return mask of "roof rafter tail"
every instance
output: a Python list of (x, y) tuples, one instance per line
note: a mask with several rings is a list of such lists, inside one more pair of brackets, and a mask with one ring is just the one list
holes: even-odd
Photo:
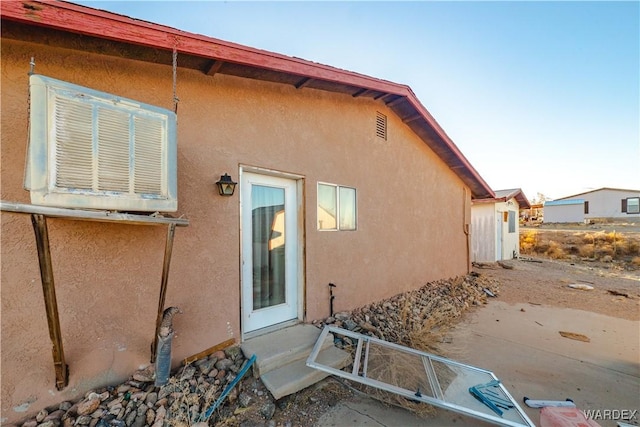
[(339, 83), (347, 83), (372, 89), (383, 90), (391, 93), (404, 94), (409, 91), (406, 86), (300, 59), (257, 49), (205, 36), (189, 33), (166, 26), (151, 23), (91, 8), (92, 13), (87, 13), (87, 7), (61, 2), (32, 1), (3, 1), (0, 15), (5, 18), (27, 23), (133, 44), (170, 50), (177, 49), (178, 53), (183, 53), (246, 65), (257, 66), (277, 71), (284, 71)]
[(122, 43), (131, 46), (140, 46), (192, 56), (201, 59), (200, 70), (209, 75), (220, 73), (230, 74), (248, 78), (292, 84), (297, 88), (308, 86), (321, 90), (344, 93), (356, 97), (366, 96), (381, 101), (412, 129), (451, 169), (467, 185), (471, 188), (473, 197), (495, 197), (494, 192), (483, 179), (418, 99), (409, 86), (301, 59), (249, 47), (179, 30), (174, 28), (63, 1), (24, 0), (3, 2), (0, 15), (5, 22), (10, 21)]

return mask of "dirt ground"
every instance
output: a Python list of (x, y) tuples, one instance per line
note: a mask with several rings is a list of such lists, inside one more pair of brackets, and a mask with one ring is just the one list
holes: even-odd
[[(495, 288), (496, 297), (487, 300), (523, 315), (532, 315), (537, 311), (552, 308), (581, 310), (627, 321), (640, 322), (640, 269), (613, 262), (578, 259), (560, 260), (538, 257), (523, 257), (519, 259), (496, 263), (476, 264), (472, 272)], [(227, 401), (217, 409), (207, 423), (197, 423), (193, 427), (203, 427), (207, 425), (255, 427), (331, 426), (356, 425), (357, 416), (366, 417), (365, 425), (376, 425), (365, 412), (360, 413), (358, 404), (369, 397), (380, 398), (380, 394), (375, 391), (364, 393), (362, 387), (342, 379), (330, 377), (306, 389), (275, 402), (261, 381), (247, 374), (227, 397)], [(469, 363), (463, 356), (472, 348), (475, 355), (484, 352), (487, 359), (476, 365), (491, 369), (488, 363), (496, 360), (492, 345), (486, 343), (494, 338), (488, 336), (474, 344), (467, 344), (467, 340), (452, 340), (448, 333), (453, 331), (446, 329), (435, 335), (437, 353), (451, 359)], [(485, 317), (481, 324), (492, 330), (496, 304), (482, 305), (481, 301), (479, 306), (471, 304), (469, 309), (453, 321), (452, 328), (459, 324), (466, 333), (468, 318), (489, 314), (490, 322)], [(527, 376), (526, 371), (540, 379), (540, 373), (525, 366), (511, 366), (518, 375), (509, 377), (516, 383), (508, 385), (513, 391), (534, 390), (534, 378)], [(421, 405), (421, 418), (416, 418), (415, 425), (442, 425), (433, 416), (433, 407)], [(328, 424), (323, 415), (341, 414), (339, 419)], [(403, 409), (395, 408), (405, 416), (410, 414), (403, 403)], [(547, 339), (542, 335), (531, 337), (531, 342)], [(187, 427), (187, 423), (175, 421), (169, 425)], [(346, 406), (353, 409), (346, 415), (340, 410)], [(516, 360), (526, 360), (526, 354), (500, 364)], [(537, 320), (540, 335), (546, 330)], [(391, 408), (383, 405), (385, 415)], [(570, 314), (573, 322), (577, 315)], [(499, 316), (506, 320), (506, 313)], [(397, 412), (391, 419), (400, 416)], [(460, 349), (457, 343), (464, 343)], [(475, 425), (460, 423), (454, 425)]]
[[(522, 303), (538, 304), (589, 311), (609, 316), (632, 320), (640, 320), (640, 270), (623, 270), (610, 263), (584, 262), (579, 263), (538, 258), (523, 258), (519, 260), (505, 261), (504, 265), (513, 269), (504, 268), (497, 264), (489, 265), (484, 268), (474, 268), (477, 272), (499, 280), (501, 284), (499, 299), (509, 304)], [(579, 284), (590, 286), (592, 290), (575, 289), (568, 285)]]
[[(473, 274), (483, 277), (492, 283), (497, 282), (496, 298), (487, 299), (511, 308), (525, 304), (527, 316), (538, 309), (553, 308), (581, 310), (627, 321), (640, 322), (640, 269), (636, 264), (614, 260), (605, 261), (574, 256), (569, 259), (558, 260), (540, 256), (526, 256), (513, 260), (473, 265)], [(360, 387), (345, 380), (330, 377), (313, 386), (275, 402), (260, 380), (248, 374), (229, 395), (226, 403), (220, 406), (209, 421), (208, 425), (224, 426), (267, 427), (315, 426), (322, 417), (341, 405), (355, 403), (364, 396)], [(492, 306), (471, 305), (466, 314), (455, 319), (456, 324), (466, 325), (465, 319), (476, 314), (491, 312)], [(458, 361), (466, 349), (452, 349), (462, 351), (458, 355), (447, 350), (446, 330), (440, 342), (443, 350), (437, 353)], [(490, 360), (495, 360), (490, 347), (484, 347)], [(525, 375), (518, 380), (527, 385), (532, 380)], [(527, 372), (526, 366), (516, 366), (516, 371)], [(169, 423), (174, 426), (187, 427), (185, 423)], [(347, 419), (344, 424), (331, 425), (350, 425)], [(423, 425), (420, 418), (417, 425)], [(526, 311), (518, 309), (518, 313)]]
[[(526, 303), (530, 304), (590, 311), (608, 316), (637, 321), (640, 320), (640, 271), (636, 270), (629, 271), (617, 268), (610, 263), (576, 262), (561, 261), (539, 258), (525, 258), (496, 264), (486, 264), (481, 267), (474, 267), (473, 271), (481, 275), (485, 275), (500, 282), (500, 291), (496, 299), (509, 304)], [(293, 395), (284, 398), (277, 402), (277, 409), (269, 422), (256, 409), (261, 405), (254, 405), (242, 412), (230, 413), (220, 412), (216, 425), (263, 426), (313, 426), (319, 418), (339, 402), (347, 402), (356, 398), (360, 392), (345, 381), (330, 377), (314, 386)], [(569, 286), (574, 284), (592, 286), (592, 290), (575, 289)], [(256, 390), (264, 386), (258, 381), (254, 381), (251, 385)], [(482, 309), (482, 307), (475, 307), (470, 310)], [(267, 391), (262, 388), (266, 396)]]

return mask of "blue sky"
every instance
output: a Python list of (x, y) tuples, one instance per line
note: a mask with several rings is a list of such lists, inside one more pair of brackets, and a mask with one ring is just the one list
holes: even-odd
[(531, 201), (539, 192), (552, 199), (604, 187), (640, 189), (640, 2), (516, 1), (365, 2), (173, 1), (76, 1), (82, 4), (188, 31), (337, 67), (410, 86), (418, 97), (493, 190), (521, 187)]

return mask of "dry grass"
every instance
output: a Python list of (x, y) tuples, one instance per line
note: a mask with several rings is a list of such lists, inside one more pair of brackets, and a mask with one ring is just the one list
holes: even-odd
[(520, 239), (520, 248), (523, 253), (530, 253), (530, 254), (535, 252), (534, 248), (536, 247), (538, 234), (536, 230), (521, 230)]
[(595, 261), (627, 263), (630, 267), (638, 267), (639, 263), (635, 259), (640, 257), (640, 237), (633, 235), (616, 232), (597, 231), (593, 232), (584, 231), (566, 232), (536, 229), (538, 230), (521, 230), (520, 239), (520, 250), (523, 255), (534, 255), (543, 256), (554, 259), (566, 259), (577, 257)]
[(415, 304), (413, 300), (407, 299), (400, 315), (400, 319), (404, 329), (408, 332), (408, 343), (403, 343), (412, 348), (427, 352), (433, 353), (438, 352), (437, 343), (441, 342), (444, 336), (451, 326), (452, 317), (449, 310), (445, 310), (441, 308), (437, 309), (434, 307), (418, 307), (418, 309), (429, 314), (421, 316), (424, 320), (421, 322), (415, 322), (414, 307)]
[(547, 256), (552, 259), (563, 259), (567, 258), (567, 254), (563, 248), (562, 245), (553, 240), (549, 241), (549, 242), (545, 252), (543, 253)]
[[(413, 394), (428, 397), (436, 397), (431, 387), (420, 355), (372, 344), (369, 351), (367, 378), (402, 388)], [(364, 385), (360, 388), (370, 396), (389, 405), (399, 406), (410, 411), (423, 418), (433, 416), (437, 409), (433, 406), (414, 399), (372, 387)], [(433, 363), (435, 374), (441, 390), (445, 390), (455, 378), (456, 374), (443, 363)]]
[[(449, 280), (430, 283), (418, 290), (399, 295), (382, 304), (386, 312), (386, 323), (382, 330), (385, 340), (422, 352), (435, 355), (442, 355), (438, 345), (443, 343), (447, 334), (469, 307), (481, 304), (486, 301), (486, 292), (482, 289), (489, 289), (496, 294), (500, 293), (497, 281), (481, 277), (461, 276)], [(362, 384), (353, 385), (376, 399), (388, 404), (398, 406), (413, 412), (418, 416), (427, 417), (434, 413), (435, 408), (431, 405), (412, 399), (413, 394), (419, 391), (423, 396), (433, 396), (423, 361), (420, 355), (372, 343), (369, 348), (367, 368), (367, 378), (398, 386), (410, 391), (409, 396), (404, 397)], [(444, 390), (457, 375), (443, 363), (432, 363), (442, 390)], [(447, 345), (447, 358), (454, 358), (463, 350)], [(364, 355), (365, 351), (363, 347), (359, 374), (363, 375)], [(353, 356), (355, 353), (355, 344), (350, 347)]]
[[(400, 320), (401, 326), (406, 332), (406, 342), (398, 343), (423, 352), (434, 354), (439, 354), (438, 343), (442, 342), (446, 334), (453, 325), (452, 308), (446, 303), (446, 299), (430, 299), (426, 305), (407, 297), (400, 312)], [(433, 397), (422, 361), (418, 356), (373, 344), (370, 348), (368, 363), (367, 378), (373, 379), (410, 390), (420, 391), (423, 395)], [(425, 418), (435, 415), (435, 407), (427, 404), (376, 388), (359, 384), (359, 388), (373, 398), (387, 404), (401, 407), (414, 413), (418, 416)], [(449, 289), (451, 298), (456, 298), (457, 294), (461, 293), (460, 282), (456, 282)], [(445, 385), (449, 383), (446, 372), (439, 372), (438, 377)]]
[[(369, 354), (367, 378), (393, 385), (412, 391), (419, 392), (423, 395), (433, 397), (433, 393), (430, 387), (421, 359), (415, 355), (384, 347), (372, 345)], [(385, 403), (405, 408), (422, 417), (427, 417), (435, 414), (435, 407), (392, 393), (364, 385), (364, 391), (372, 397)]]
[(169, 387), (177, 397), (169, 408), (164, 423), (169, 426), (176, 427), (187, 427), (197, 422), (200, 414), (210, 407), (215, 401), (221, 390), (215, 386), (211, 386), (207, 388), (200, 387), (194, 391), (192, 389), (193, 386), (189, 380), (182, 377), (188, 365), (185, 365), (179, 375), (172, 376), (165, 387)]

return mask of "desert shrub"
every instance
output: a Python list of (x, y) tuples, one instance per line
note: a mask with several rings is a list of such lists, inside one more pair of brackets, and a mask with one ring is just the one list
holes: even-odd
[(640, 257), (640, 235), (631, 233), (596, 231), (587, 231), (568, 233), (549, 232), (540, 229), (536, 230), (521, 230), (520, 241), (520, 250), (522, 254), (546, 256), (558, 259), (566, 259), (570, 256), (601, 260), (605, 257), (615, 260), (623, 260), (627, 263), (633, 257)]
[(603, 231), (598, 231), (600, 232), (593, 233), (593, 240), (594, 238), (596, 244), (603, 244), (607, 242), (608, 242), (608, 233), (607, 233)]
[(525, 243), (521, 243), (520, 246), (520, 252), (524, 254), (532, 254), (533, 252), (533, 245)]
[(574, 255), (579, 253), (579, 246), (578, 246), (574, 244), (568, 244), (567, 246), (566, 244), (564, 250), (570, 254), (574, 254)]
[(566, 238), (565, 243), (567, 245), (576, 245), (580, 243), (580, 239), (579, 236), (574, 234), (575, 235), (570, 236)]
[(594, 256), (594, 249), (593, 245), (583, 245), (578, 248), (578, 253), (581, 257), (586, 258), (593, 258)]
[(544, 254), (549, 250), (551, 241), (545, 240), (541, 240), (543, 241), (538, 241), (536, 245), (534, 245), (533, 249), (534, 253), (543, 254)]
[(628, 239), (626, 244), (625, 247), (626, 251), (626, 255), (633, 256), (635, 256), (640, 255), (640, 241), (633, 239)]
[(522, 232), (521, 232), (519, 237), (520, 243), (521, 248), (529, 248), (529, 249), (534, 247), (537, 240), (537, 232), (533, 230), (527, 230)]
[(640, 267), (640, 256), (635, 256), (631, 261), (632, 264), (638, 267)]
[(540, 252), (539, 246), (540, 242), (539, 236), (537, 231), (533, 230), (528, 230), (521, 233), (520, 238), (520, 248), (522, 253), (533, 254)]
[(561, 245), (556, 242), (552, 240), (548, 242), (548, 246), (545, 252), (545, 256), (546, 255), (553, 259), (562, 259), (567, 257), (567, 255), (563, 248), (562, 249)]
[(595, 257), (600, 258), (607, 256), (612, 257), (615, 255), (615, 251), (613, 246), (609, 244), (604, 244), (595, 248), (594, 253)]
[(595, 237), (594, 233), (584, 233), (582, 236), (582, 242), (586, 244), (595, 244)]

